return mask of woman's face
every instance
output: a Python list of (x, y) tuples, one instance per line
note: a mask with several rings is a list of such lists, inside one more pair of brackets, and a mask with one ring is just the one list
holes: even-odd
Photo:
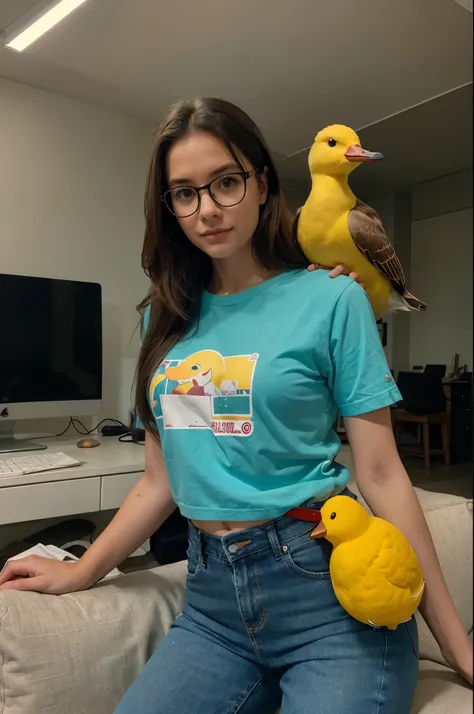
[[(266, 175), (253, 172), (247, 180), (245, 197), (237, 205), (225, 207), (216, 204), (207, 190), (200, 191), (200, 205), (197, 211), (187, 217), (177, 217), (178, 223), (189, 240), (197, 247), (215, 260), (231, 258), (244, 250), (250, 250), (252, 238), (258, 224), (260, 206), (265, 203), (267, 196), (267, 184)], [(201, 132), (191, 132), (175, 143), (169, 151), (167, 161), (168, 187), (173, 190), (176, 202), (176, 213), (186, 213), (186, 201), (190, 202), (192, 211), (192, 192), (186, 191), (186, 187), (199, 187), (221, 177), (226, 177), (214, 184), (215, 194), (223, 196), (222, 202), (230, 203), (234, 194), (240, 199), (237, 177), (228, 176), (242, 171), (224, 145), (212, 134)], [(257, 168), (251, 165), (245, 157), (240, 156), (242, 163), (247, 171)]]

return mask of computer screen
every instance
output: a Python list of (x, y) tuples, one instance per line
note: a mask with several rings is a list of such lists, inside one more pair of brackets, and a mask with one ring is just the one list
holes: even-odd
[(20, 403), (93, 400), (100, 400), (102, 392), (102, 323), (101, 286), (94, 283), (0, 274), (0, 405)]

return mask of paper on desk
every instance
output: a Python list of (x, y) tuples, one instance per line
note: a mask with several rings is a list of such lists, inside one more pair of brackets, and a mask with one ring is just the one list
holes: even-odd
[[(10, 560), (18, 560), (26, 557), (35, 555), (43, 557), (50, 558), (60, 561), (75, 561), (79, 560), (78, 558), (67, 551), (52, 545), (44, 545), (40, 543), (8, 559)], [(115, 568), (107, 574), (100, 582), (122, 575), (122, 573), (116, 568)]]

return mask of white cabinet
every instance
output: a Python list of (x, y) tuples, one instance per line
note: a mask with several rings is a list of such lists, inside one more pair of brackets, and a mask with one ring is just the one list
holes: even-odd
[(119, 508), (130, 491), (141, 477), (143, 472), (129, 473), (106, 476), (101, 478), (101, 497), (100, 510), (114, 509)]
[(17, 523), (25, 521), (34, 520), (92, 512), (100, 510), (100, 484), (101, 478), (96, 478), (68, 480), (4, 488), (0, 489), (0, 523)]

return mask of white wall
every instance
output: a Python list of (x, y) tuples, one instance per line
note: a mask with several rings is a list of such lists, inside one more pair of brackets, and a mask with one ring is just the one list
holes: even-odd
[(467, 364), (472, 371), (473, 307), (472, 303), (473, 271), (473, 212), (471, 208), (416, 221), (412, 225), (412, 288), (416, 295), (428, 303), (428, 311), (423, 314), (412, 314), (411, 319), (410, 342), (410, 361), (412, 366), (430, 363), (446, 364), (449, 370), (454, 352), (460, 354), (460, 365)]
[(294, 214), (297, 210), (304, 205), (309, 195), (311, 186), (309, 178), (304, 180), (300, 179), (293, 179), (285, 177), (281, 179), (282, 187), (286, 200), (288, 206)]
[[(0, 79), (0, 271), (12, 273), (99, 282), (103, 289), (104, 359), (103, 416), (127, 419), (130, 391), (138, 348), (137, 337), (132, 334), (139, 318), (134, 308), (147, 291), (147, 281), (140, 268), (140, 255), (143, 236), (143, 195), (153, 127), (135, 119), (11, 82)], [(37, 425), (30, 424), (21, 431), (44, 431)]]
[(473, 172), (471, 168), (459, 172), (441, 177), (437, 179), (418, 184), (412, 187), (412, 220), (415, 221), (472, 207), (473, 203)]
[(378, 211), (388, 235), (402, 262), (406, 275), (409, 289), (429, 305), (426, 313), (399, 313), (388, 317), (388, 344), (386, 352), (390, 366), (396, 370), (407, 369), (428, 363), (447, 364), (449, 370), (454, 352), (459, 352), (461, 364), (468, 364), (472, 370), (472, 299), (473, 269), (472, 246), (473, 242), (472, 213), (472, 168), (414, 186), (408, 191), (375, 197), (367, 202)]
[(432, 363), (446, 364), (450, 368), (453, 355), (457, 352), (460, 356), (460, 365), (467, 364), (472, 371), (472, 342), (473, 238), (472, 189), (473, 179), (472, 168), (412, 187), (412, 217), (411, 260), (412, 288), (416, 295), (428, 303), (428, 311), (424, 314), (412, 314), (410, 325), (410, 366)]

